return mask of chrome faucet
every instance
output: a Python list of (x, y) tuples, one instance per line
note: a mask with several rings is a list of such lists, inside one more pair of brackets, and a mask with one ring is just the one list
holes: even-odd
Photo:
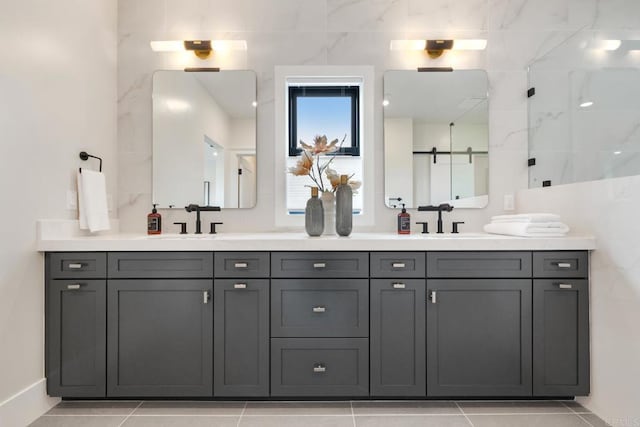
[(437, 233), (442, 234), (443, 230), (442, 213), (443, 211), (450, 212), (452, 211), (454, 207), (448, 203), (444, 203), (437, 206), (433, 205), (425, 206), (419, 206), (417, 211), (437, 211), (438, 213), (437, 229)]
[(200, 211), (219, 211), (222, 209), (218, 206), (200, 206), (196, 204), (191, 204), (185, 207), (186, 212), (191, 212), (196, 211), (196, 229), (195, 234), (202, 234), (201, 227), (201, 222)]

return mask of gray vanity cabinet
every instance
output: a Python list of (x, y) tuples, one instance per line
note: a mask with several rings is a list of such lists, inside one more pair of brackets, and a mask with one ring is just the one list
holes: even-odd
[(425, 338), (425, 279), (372, 279), (370, 287), (371, 296), (370, 305), (371, 326), (370, 331), (370, 357), (371, 369), (370, 391), (372, 396), (424, 397), (426, 393)]
[(432, 396), (530, 396), (532, 392), (531, 379), (531, 303), (531, 279), (429, 279), (427, 285), (427, 395)]
[(106, 307), (106, 282), (102, 280), (52, 280), (47, 285), (47, 311), (46, 315), (47, 343), (47, 359), (46, 363), (47, 391), (50, 396), (57, 396), (87, 398), (105, 397)]
[(137, 280), (110, 280), (108, 285), (107, 348), (108, 371), (107, 378), (107, 395), (115, 397), (148, 397), (211, 396), (213, 391), (212, 363), (213, 321), (213, 304), (210, 299), (213, 291), (213, 281), (205, 279), (141, 279)]
[(269, 395), (269, 279), (216, 279), (214, 286), (214, 395), (222, 397), (246, 396), (251, 397), (265, 397)]

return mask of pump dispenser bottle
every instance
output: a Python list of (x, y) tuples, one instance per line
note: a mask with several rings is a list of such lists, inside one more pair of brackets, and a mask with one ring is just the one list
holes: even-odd
[(147, 231), (149, 235), (154, 235), (161, 234), (162, 227), (161, 226), (161, 215), (157, 211), (156, 204), (153, 204), (152, 212), (148, 215), (147, 220), (147, 224), (148, 228)]
[(397, 223), (397, 230), (398, 234), (410, 234), (410, 214), (406, 210), (404, 202), (402, 205), (402, 211), (398, 214)]

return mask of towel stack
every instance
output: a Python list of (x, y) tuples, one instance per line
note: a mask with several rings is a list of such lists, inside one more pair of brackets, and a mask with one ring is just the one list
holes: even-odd
[(558, 215), (542, 213), (536, 214), (501, 215), (492, 217), (491, 223), (484, 226), (484, 231), (488, 233), (526, 237), (563, 237), (568, 233), (569, 227), (563, 223)]

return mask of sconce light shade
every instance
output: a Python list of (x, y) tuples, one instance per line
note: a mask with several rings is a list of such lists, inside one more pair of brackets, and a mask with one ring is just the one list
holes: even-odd
[(159, 52), (193, 51), (196, 56), (202, 59), (208, 58), (213, 51), (247, 50), (247, 44), (245, 40), (186, 40), (182, 41), (150, 41), (151, 50)]
[(434, 39), (430, 40), (392, 40), (390, 44), (390, 50), (424, 50), (432, 58), (436, 58), (442, 55), (445, 50), (484, 50), (487, 45), (487, 40), (481, 39), (462, 39), (458, 40), (444, 39)]

